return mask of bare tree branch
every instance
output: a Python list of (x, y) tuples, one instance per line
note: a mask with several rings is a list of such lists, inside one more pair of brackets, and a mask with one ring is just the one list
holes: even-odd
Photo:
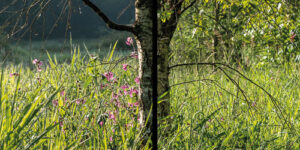
[(120, 18), (130, 7), (133, 3), (135, 1), (131, 0), (129, 4), (128, 3), (127, 7), (122, 10), (119, 14), (117, 18), (117, 19), (121, 19)]
[(13, 0), (11, 3), (6, 6), (1, 10), (0, 9), (0, 14), (7, 10), (10, 6), (14, 5), (17, 1), (18, 0)]
[(98, 16), (100, 16), (104, 21), (109, 28), (122, 31), (127, 31), (133, 33), (134, 31), (133, 32), (134, 27), (132, 26), (123, 25), (117, 24), (110, 20), (96, 5), (89, 0), (82, 0), (87, 6), (94, 10), (94, 12), (98, 14)]

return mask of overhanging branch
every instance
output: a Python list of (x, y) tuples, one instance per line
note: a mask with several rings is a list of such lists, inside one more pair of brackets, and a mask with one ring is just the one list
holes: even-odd
[[(292, 129), (295, 129), (292, 123), (288, 120), (290, 118), (286, 118), (287, 114), (285, 110), (281, 106), (279, 101), (274, 97), (265, 89), (261, 86), (254, 82), (254, 81), (247, 77), (239, 71), (233, 68), (228, 65), (222, 63), (218, 63), (202, 62), (203, 63), (199, 62), (201, 63), (195, 63), (177, 64), (169, 67), (169, 69), (173, 69), (179, 67), (186, 66), (203, 65), (213, 66), (217, 67), (237, 86), (238, 86), (238, 84), (234, 82), (232, 78), (227, 74), (226, 73), (222, 68), (221, 68), (217, 66), (221, 66), (229, 69), (235, 72), (240, 76), (242, 77), (247, 81), (248, 81), (260, 89), (265, 93), (267, 94), (271, 101), (274, 105), (276, 110), (277, 110), (276, 112), (279, 118), (281, 118), (284, 120), (284, 124), (285, 124)], [(239, 89), (241, 88), (239, 87), (238, 87)]]
[(93, 9), (94, 12), (98, 14), (97, 15), (101, 17), (109, 28), (122, 31), (127, 31), (133, 33), (133, 28), (134, 30), (133, 26), (130, 26), (117, 24), (110, 20), (96, 5), (89, 0), (82, 0), (85, 4), (86, 5), (92, 9)]

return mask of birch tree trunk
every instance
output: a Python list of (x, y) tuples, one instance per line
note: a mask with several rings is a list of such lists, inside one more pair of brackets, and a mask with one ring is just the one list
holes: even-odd
[[(152, 53), (152, 25), (153, 27), (152, 20), (152, 1), (146, 0), (137, 0), (135, 4), (136, 8), (135, 7), (136, 13), (136, 20), (134, 28), (134, 32), (137, 45), (139, 62), (139, 75), (140, 79), (139, 93), (138, 98), (142, 105), (140, 113), (140, 124), (145, 125), (146, 133), (148, 135), (150, 135), (152, 126), (152, 119), (153, 117), (151, 111), (151, 106), (153, 102), (152, 87), (153, 83), (152, 82), (152, 66), (153, 62)], [(149, 120), (146, 125), (147, 118)], [(146, 141), (149, 139), (143, 139)], [(149, 138), (149, 136), (146, 137)]]

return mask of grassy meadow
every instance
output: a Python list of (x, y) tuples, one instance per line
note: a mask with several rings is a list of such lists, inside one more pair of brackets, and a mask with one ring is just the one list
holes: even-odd
[[(71, 46), (69, 51), (58, 52), (54, 51), (33, 51), (30, 55), (26, 53), (26, 59), (26, 63), (10, 64), (1, 67), (0, 90), (0, 149), (140, 149), (141, 141), (144, 135), (144, 130), (138, 123), (139, 117), (138, 113), (139, 109), (136, 96), (138, 84), (137, 75), (137, 59), (130, 57), (131, 51), (119, 51), (115, 50), (118, 45), (113, 44), (109, 51), (86, 50), (85, 46)], [(170, 75), (171, 91), (171, 116), (159, 119), (159, 149), (300, 149), (300, 121), (300, 84), (299, 80), (300, 72), (300, 65), (293, 63), (275, 67), (254, 65), (248, 68), (238, 68), (234, 70), (224, 66), (185, 66), (173, 68)], [(143, 149), (150, 149), (146, 145)]]

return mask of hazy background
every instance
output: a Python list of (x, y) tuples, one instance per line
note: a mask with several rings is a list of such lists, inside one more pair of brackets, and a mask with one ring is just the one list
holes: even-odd
[[(11, 0), (0, 0), (0, 35), (1, 57), (10, 58), (7, 56), (16, 55), (20, 55), (20, 60), (8, 60), (11, 61), (18, 62), (29, 59), (34, 56), (39, 57), (44, 57), (45, 50), (63, 59), (69, 57), (65, 55), (70, 53), (71, 39), (73, 45), (79, 45), (83, 49), (84, 45), (92, 52), (108, 51), (112, 45), (118, 40), (119, 40), (117, 48), (118, 51), (122, 51), (131, 49), (125, 43), (126, 37), (131, 36), (131, 33), (117, 31), (109, 29), (105, 24), (103, 20), (80, 0), (73, 0), (70, 2), (59, 0), (41, 0), (37, 3), (31, 3), (35, 0), (24, 1), (18, 0), (15, 2)], [(135, 21), (134, 14), (134, 0), (94, 0), (93, 2), (113, 21), (120, 24), (131, 24)]]

